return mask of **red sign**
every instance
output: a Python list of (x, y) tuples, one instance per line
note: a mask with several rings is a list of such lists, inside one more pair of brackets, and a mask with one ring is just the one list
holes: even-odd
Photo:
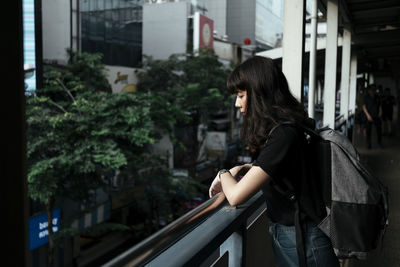
[(200, 15), (200, 36), (199, 40), (200, 42), (199, 47), (202, 49), (209, 49), (213, 48), (213, 40), (214, 24), (213, 20), (201, 14)]

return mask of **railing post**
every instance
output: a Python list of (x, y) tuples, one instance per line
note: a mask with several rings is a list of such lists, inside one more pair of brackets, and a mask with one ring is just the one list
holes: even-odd
[(220, 256), (222, 256), (227, 250), (229, 254), (229, 267), (241, 267), (242, 265), (242, 261), (243, 241), (242, 234), (238, 232), (234, 232), (220, 247)]

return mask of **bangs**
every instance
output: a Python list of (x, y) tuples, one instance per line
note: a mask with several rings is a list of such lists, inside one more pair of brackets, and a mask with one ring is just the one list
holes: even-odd
[(240, 66), (239, 66), (230, 74), (227, 80), (227, 87), (228, 91), (232, 94), (236, 94), (240, 91), (246, 91), (247, 86), (247, 82), (243, 79), (243, 75), (241, 75)]

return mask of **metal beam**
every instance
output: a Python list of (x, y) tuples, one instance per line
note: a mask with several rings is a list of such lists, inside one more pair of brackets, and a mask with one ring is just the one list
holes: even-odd
[(400, 45), (400, 29), (396, 29), (398, 30), (393, 30), (381, 31), (369, 33), (357, 34), (354, 39), (354, 41), (356, 45), (360, 45), (387, 44), (394, 44), (399, 43)]
[(384, 8), (390, 8), (399, 7), (400, 3), (398, 0), (380, 0), (382, 1), (377, 1), (366, 3), (348, 3), (347, 6), (348, 6), (350, 10), (360, 11), (373, 10), (378, 10)]
[(354, 10), (352, 13), (353, 18), (356, 20), (359, 18), (363, 18), (367, 19), (379, 17), (387, 17), (389, 16), (398, 17), (398, 11), (400, 10), (400, 6), (399, 5), (395, 7), (383, 7), (375, 9), (361, 10)]
[(375, 2), (378, 0), (351, 0), (351, 3), (354, 4), (358, 4), (362, 3), (365, 4), (371, 2)]
[(360, 26), (362, 27), (371, 26), (369, 27), (376, 26), (390, 26), (393, 24), (398, 24), (399, 22), (398, 18), (392, 16), (391, 18), (390, 16), (388, 17), (369, 18), (359, 19), (353, 19), (353, 23), (354, 23), (356, 28)]
[[(354, 33), (357, 34), (373, 33), (379, 31), (385, 30), (386, 26), (388, 26), (388, 24), (386, 22), (385, 24), (379, 25), (373, 24), (375, 25), (357, 25), (357, 26)], [(391, 22), (389, 26), (390, 26), (394, 28), (400, 28), (400, 21), (396, 23)]]
[(340, 0), (339, 7), (339, 13), (340, 15), (343, 19), (344, 24), (348, 27), (351, 27), (353, 23), (352, 22), (352, 16), (347, 5), (347, 2), (344, 0)]

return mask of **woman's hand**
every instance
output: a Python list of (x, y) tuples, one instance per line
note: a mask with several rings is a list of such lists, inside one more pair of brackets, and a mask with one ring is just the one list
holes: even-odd
[[(219, 193), (222, 192), (222, 187), (220, 179), (218, 173), (217, 175), (214, 179), (209, 189), (209, 194), (210, 198)], [(246, 169), (250, 169), (252, 166), (252, 164), (246, 164), (242, 165), (236, 166), (230, 169), (230, 172), (234, 178), (235, 178), (242, 168)]]
[(219, 176), (219, 174), (217, 174), (217, 175), (214, 179), (209, 189), (209, 197), (211, 198), (222, 191), (222, 187), (221, 182)]

